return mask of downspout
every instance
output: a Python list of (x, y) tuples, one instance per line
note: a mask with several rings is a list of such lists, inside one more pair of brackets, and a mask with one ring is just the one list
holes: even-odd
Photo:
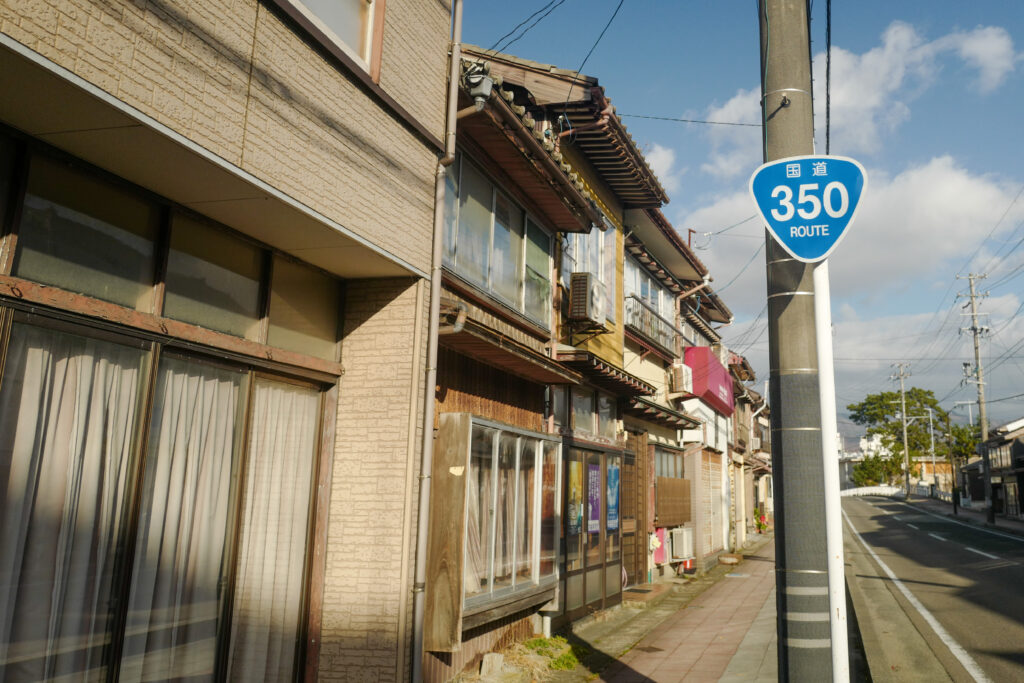
[(413, 587), (413, 623), (412, 682), (418, 683), (422, 680), (424, 617), (424, 591), (426, 579), (426, 560), (429, 525), (429, 513), (433, 451), (435, 404), (435, 388), (437, 380), (438, 336), (440, 311), (446, 169), (455, 159), (456, 124), (459, 80), (461, 63), (462, 0), (453, 0), (453, 11), (444, 156), (439, 160), (436, 172), (432, 262), (431, 266), (428, 329), (428, 345), (424, 384), (424, 404), (423, 433), (417, 523), (416, 548)]

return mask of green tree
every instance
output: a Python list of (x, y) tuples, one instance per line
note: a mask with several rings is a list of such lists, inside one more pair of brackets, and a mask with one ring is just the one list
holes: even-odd
[[(847, 405), (852, 422), (866, 427), (867, 436), (878, 435), (885, 453), (876, 462), (868, 458), (860, 465), (854, 467), (853, 476), (855, 483), (862, 485), (857, 478), (878, 483), (896, 483), (901, 478), (903, 466), (902, 422), (899, 415), (901, 407), (900, 394), (894, 390), (867, 395), (861, 402)], [(936, 431), (936, 458), (944, 453), (941, 429), (948, 419), (948, 415), (939, 405), (932, 391), (913, 387), (906, 391), (907, 437), (912, 476), (918, 472), (916, 460), (930, 454), (929, 421), (927, 407), (932, 409), (934, 427)]]

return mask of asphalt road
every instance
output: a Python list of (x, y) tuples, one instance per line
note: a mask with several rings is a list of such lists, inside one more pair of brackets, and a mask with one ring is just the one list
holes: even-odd
[[(847, 546), (862, 549), (861, 539), (872, 549), (860, 561), (871, 561), (882, 569), (869, 578), (884, 584), (953, 681), (1024, 681), (1024, 538), (971, 526), (885, 498), (843, 498), (844, 530)], [(909, 680), (913, 679), (912, 671), (906, 671)], [(851, 525), (860, 538), (850, 532)]]

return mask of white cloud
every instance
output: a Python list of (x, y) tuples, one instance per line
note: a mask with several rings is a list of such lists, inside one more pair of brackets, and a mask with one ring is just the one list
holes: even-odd
[[(991, 92), (1004, 82), (1021, 58), (1015, 51), (1012, 39), (1005, 29), (998, 27), (983, 27), (951, 33), (928, 42), (909, 24), (898, 21), (891, 24), (882, 35), (879, 45), (860, 55), (833, 45), (830, 101), (831, 152), (848, 155), (872, 154), (880, 150), (886, 139), (911, 118), (911, 103), (936, 83), (941, 70), (951, 55), (978, 73), (973, 87), (983, 93)], [(710, 126), (707, 132), (712, 148), (708, 161), (701, 166), (702, 172), (719, 179), (734, 178), (755, 168), (761, 161), (760, 132), (754, 128)], [(760, 123), (759, 86), (748, 90), (740, 90), (724, 104), (712, 104), (705, 115), (708, 120), (747, 123)], [(825, 116), (824, 80), (826, 55), (822, 52), (814, 57), (814, 71), (817, 81), (815, 109), (818, 148), (824, 150)]]
[[(953, 54), (978, 73), (974, 88), (983, 93), (991, 92), (1001, 85), (1012, 71), (1018, 58), (1011, 38), (1005, 29), (998, 27), (979, 27), (971, 31), (954, 32), (930, 42), (923, 39), (912, 26), (903, 22), (893, 22), (883, 34), (880, 45), (860, 55), (832, 46), (831, 122), (832, 150), (843, 154), (872, 153), (878, 151), (885, 137), (911, 118), (910, 103), (937, 82), (937, 77), (949, 55)], [(824, 78), (827, 55), (822, 51), (814, 57), (814, 71), (818, 79), (815, 107), (819, 147), (823, 149), (825, 125)]]
[(977, 88), (984, 93), (993, 92), (1015, 68), (1015, 63), (1019, 58), (1015, 52), (1012, 39), (1006, 30), (1000, 27), (981, 27), (969, 32), (958, 32), (937, 41), (934, 44), (941, 49), (953, 49), (969, 65), (978, 70)]
[(673, 149), (654, 143), (645, 154), (646, 159), (664, 189), (670, 194), (678, 190), (681, 185), (681, 178), (685, 173), (685, 169), (675, 169), (676, 154)]

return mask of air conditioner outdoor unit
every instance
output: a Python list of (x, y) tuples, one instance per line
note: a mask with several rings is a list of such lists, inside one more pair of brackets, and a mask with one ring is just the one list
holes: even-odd
[(679, 527), (671, 530), (671, 561), (683, 561), (694, 557), (694, 530), (690, 527)]
[(587, 272), (571, 273), (570, 284), (570, 301), (569, 320), (574, 321), (582, 321), (604, 326), (606, 318), (605, 293), (604, 285), (591, 273)]
[(681, 362), (676, 361), (672, 363), (670, 370), (670, 391), (674, 394), (684, 393), (689, 394), (693, 392), (692, 371), (693, 369)]
[(753, 437), (751, 440), (751, 451), (757, 451), (761, 449), (761, 437)]

